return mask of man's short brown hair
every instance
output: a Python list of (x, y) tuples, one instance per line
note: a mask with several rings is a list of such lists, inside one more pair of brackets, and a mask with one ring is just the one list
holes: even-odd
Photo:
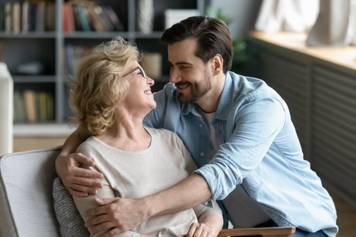
[(230, 32), (226, 24), (220, 20), (211, 17), (203, 16), (193, 16), (195, 17), (190, 17), (180, 22), (175, 24), (164, 32), (161, 38), (161, 41), (169, 45), (177, 42), (182, 41), (188, 38), (195, 38), (197, 41), (197, 48), (195, 54), (198, 57), (202, 59), (204, 63), (205, 63), (217, 54), (220, 54), (223, 58), (224, 61), (223, 68), (224, 73), (231, 69), (232, 57), (232, 41)]

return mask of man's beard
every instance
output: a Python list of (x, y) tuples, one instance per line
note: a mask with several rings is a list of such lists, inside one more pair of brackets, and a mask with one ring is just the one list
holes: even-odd
[(211, 88), (211, 83), (210, 79), (206, 76), (204, 81), (198, 82), (200, 83), (194, 82), (195, 83), (188, 82), (184, 82), (189, 84), (190, 92), (190, 94), (184, 94), (184, 95), (178, 92), (178, 98), (180, 102), (185, 103), (193, 103), (195, 102), (205, 95)]

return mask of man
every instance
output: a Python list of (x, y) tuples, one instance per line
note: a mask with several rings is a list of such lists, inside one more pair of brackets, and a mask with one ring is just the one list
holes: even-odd
[[(222, 200), (238, 187), (253, 209), (259, 209), (259, 219), (280, 226), (297, 226), (296, 236), (335, 236), (337, 232), (336, 213), (332, 199), (323, 187), (319, 178), (310, 168), (309, 163), (303, 159), (303, 154), (287, 106), (281, 97), (261, 80), (242, 76), (229, 71), (232, 58), (232, 45), (230, 33), (226, 25), (217, 19), (206, 17), (190, 17), (166, 30), (161, 39), (168, 47), (168, 57), (170, 68), (170, 84), (156, 94), (157, 108), (145, 118), (145, 125), (160, 128), (165, 128), (175, 132), (181, 137), (199, 168), (191, 176), (174, 186), (162, 192), (140, 199), (129, 199), (117, 198), (88, 213), (91, 217), (89, 224), (112, 235), (134, 227), (149, 217), (186, 209), (211, 199)], [(85, 195), (98, 185), (92, 177), (99, 177), (97, 173), (78, 168), (78, 163), (92, 164), (89, 159), (79, 154), (70, 154), (88, 135), (79, 128), (67, 141), (57, 161), (57, 170), (65, 185), (73, 195)], [(115, 228), (108, 228), (105, 222), (109, 220), (115, 222)], [(240, 200), (235, 200), (238, 207)]]

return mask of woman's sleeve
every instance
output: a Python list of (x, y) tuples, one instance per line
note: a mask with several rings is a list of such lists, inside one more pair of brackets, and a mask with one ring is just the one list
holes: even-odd
[[(110, 198), (114, 198), (115, 196), (113, 189), (111, 187), (108, 182), (104, 177), (102, 180), (102, 188), (98, 190), (96, 194), (94, 195), (90, 195), (86, 197), (73, 197), (75, 205), (84, 221), (85, 223), (85, 213), (90, 209), (94, 208), (98, 206), (95, 200), (96, 198), (103, 199)], [(90, 148), (87, 146), (80, 146), (78, 149), (79, 152), (94, 159), (95, 159), (95, 157), (91, 151), (90, 153)], [(136, 232), (128, 231), (123, 233), (116, 235), (116, 237), (139, 237), (142, 235)], [(94, 236), (94, 237), (99, 236), (103, 233), (99, 233), (95, 235)]]

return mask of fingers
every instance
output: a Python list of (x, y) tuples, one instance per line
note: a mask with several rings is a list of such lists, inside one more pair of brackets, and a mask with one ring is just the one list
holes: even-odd
[(189, 237), (193, 237), (195, 232), (198, 227), (198, 223), (192, 223), (190, 227), (187, 235), (185, 236)]
[(106, 233), (101, 236), (102, 237), (114, 237), (123, 232), (119, 230), (120, 229), (115, 228)]
[(210, 237), (214, 236), (211, 229), (209, 227), (202, 223), (192, 223), (188, 232), (186, 236), (189, 237)]
[(89, 226), (94, 226), (105, 222), (109, 222), (110, 221), (110, 217), (108, 215), (104, 214), (104, 215), (97, 216), (96, 218), (88, 219), (86, 223), (88, 227)]
[(87, 192), (83, 192), (77, 191), (73, 189), (69, 189), (69, 191), (72, 196), (81, 198), (89, 196), (88, 195), (88, 193)]
[(91, 219), (95, 219), (98, 215), (106, 214), (109, 210), (110, 209), (106, 206), (101, 206), (93, 208), (89, 209), (86, 213), (87, 218), (88, 216), (88, 223)]
[(90, 230), (91, 235), (94, 235), (98, 233), (106, 232), (110, 232), (111, 229), (115, 227), (115, 224), (112, 222), (106, 222), (93, 226), (88, 226), (89, 232)]
[(84, 193), (87, 195), (92, 194), (90, 195), (94, 195), (95, 194), (97, 189), (99, 189), (95, 186), (93, 187), (87, 186), (83, 186), (76, 184), (70, 184), (69, 188), (75, 192)]
[(94, 159), (92, 159), (86, 156), (81, 153), (73, 153), (69, 155), (74, 158), (77, 163), (81, 166), (86, 167), (95, 166), (95, 162)]
[(95, 199), (98, 205), (102, 206), (105, 205), (109, 204), (119, 199), (120, 198), (115, 198), (116, 197), (112, 198), (97, 198)]

